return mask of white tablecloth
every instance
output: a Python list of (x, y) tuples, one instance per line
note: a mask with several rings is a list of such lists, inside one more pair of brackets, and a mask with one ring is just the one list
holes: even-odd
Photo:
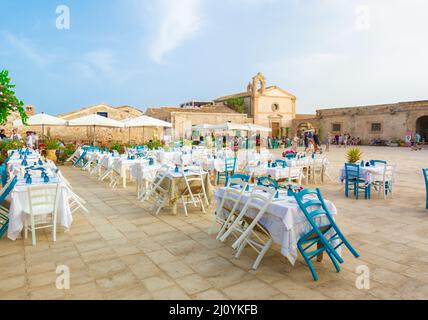
[[(15, 241), (23, 228), (25, 214), (24, 212), (29, 210), (28, 197), (28, 186), (23, 179), (19, 179), (17, 184), (9, 195), (10, 205), (9, 217), (8, 238)], [(49, 184), (60, 183), (60, 187), (59, 192), (60, 192), (57, 216), (57, 222), (68, 230), (71, 226), (73, 220), (68, 200), (68, 190), (65, 184), (59, 181), (58, 178), (50, 178), (51, 180)], [(41, 179), (34, 177), (32, 185), (42, 184)]]
[[(293, 197), (281, 196), (281, 198), (273, 202), (268, 208), (266, 212), (260, 221), (260, 224), (264, 226), (269, 232), (274, 242), (281, 246), (281, 253), (294, 265), (298, 255), (297, 243), (300, 237), (312, 229), (306, 218)], [(333, 216), (337, 214), (337, 209), (331, 201), (325, 200), (327, 208)], [(218, 204), (220, 203), (225, 190), (225, 188), (219, 188), (216, 192), (215, 196)], [(320, 226), (328, 224), (327, 217), (320, 217), (316, 219), (316, 224)], [(249, 193), (246, 193), (242, 198), (241, 203), (238, 209), (242, 209), (245, 203), (249, 198)], [(249, 211), (249, 216), (255, 218), (255, 212)], [(340, 250), (337, 251), (340, 255)]]
[[(367, 166), (361, 167), (360, 165), (359, 170), (359, 178), (365, 180), (366, 184), (372, 183), (375, 179), (375, 177), (383, 176), (384, 166), (383, 164), (378, 164), (374, 166), (365, 167)], [(341, 168), (340, 177), (340, 181), (342, 182), (344, 181), (346, 177), (345, 166)]]

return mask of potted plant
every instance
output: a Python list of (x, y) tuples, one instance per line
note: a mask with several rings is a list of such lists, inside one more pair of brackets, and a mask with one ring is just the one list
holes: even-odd
[(60, 144), (58, 140), (54, 139), (49, 139), (45, 144), (46, 155), (47, 159), (49, 159), (53, 161), (57, 161), (57, 158), (56, 153), (60, 146)]
[(347, 161), (350, 163), (356, 163), (361, 160), (362, 156), (362, 151), (358, 148), (349, 148), (346, 153)]

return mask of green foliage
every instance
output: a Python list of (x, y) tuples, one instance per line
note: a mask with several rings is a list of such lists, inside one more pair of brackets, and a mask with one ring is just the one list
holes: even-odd
[(14, 140), (2, 140), (4, 141), (0, 141), (0, 163), (2, 163), (5, 161), (8, 156), (8, 150), (13, 150), (20, 149), (24, 147), (24, 143), (22, 141)]
[(9, 77), (7, 69), (0, 71), (0, 124), (3, 125), (6, 123), (9, 116), (12, 112), (19, 112), (23, 123), (26, 124), (27, 118), (28, 118), (24, 108), (24, 103), (16, 98), (14, 89), (16, 85), (10, 84), (11, 79)]
[(13, 150), (20, 149), (24, 147), (24, 143), (22, 141), (16, 140), (2, 140), (4, 141), (0, 141), (0, 151), (3, 152), (3, 151), (6, 152), (9, 150)]
[(64, 150), (64, 154), (68, 157), (69, 157), (74, 154), (75, 150), (76, 150), (76, 146), (73, 144), (66, 144)]
[(159, 140), (155, 139), (153, 140), (152, 140), (146, 143), (145, 144), (146, 147), (151, 150), (154, 150), (158, 148), (163, 146), (162, 142)]
[(356, 163), (361, 160), (362, 156), (362, 151), (358, 148), (349, 148), (346, 153), (347, 161), (350, 163)]
[(113, 142), (109, 149), (111, 150), (115, 150), (119, 153), (123, 153), (124, 151), (124, 147), (121, 143), (117, 142)]
[(45, 145), (45, 149), (48, 150), (58, 150), (60, 146), (60, 144), (58, 140), (54, 139), (50, 139), (46, 141)]
[(231, 98), (225, 101), (226, 106), (235, 111), (239, 113), (246, 113), (244, 98), (240, 97), (241, 98)]

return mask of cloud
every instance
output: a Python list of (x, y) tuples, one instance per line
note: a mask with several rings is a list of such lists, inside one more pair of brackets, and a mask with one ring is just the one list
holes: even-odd
[(8, 32), (2, 32), (4, 39), (21, 55), (32, 62), (36, 67), (41, 68), (46, 67), (49, 63), (50, 58), (38, 52), (38, 51), (34, 46), (32, 42), (27, 39), (18, 37)]
[(158, 63), (162, 63), (163, 57), (169, 52), (179, 47), (183, 42), (192, 38), (200, 30), (202, 19), (201, 0), (159, 0), (155, 8), (156, 21), (155, 36), (150, 44), (149, 53), (152, 59)]
[(80, 61), (75, 64), (79, 72), (86, 78), (94, 79), (102, 77), (107, 78), (111, 78), (115, 77), (115, 65), (116, 61), (115, 54), (112, 50), (108, 49), (98, 49), (86, 53)]

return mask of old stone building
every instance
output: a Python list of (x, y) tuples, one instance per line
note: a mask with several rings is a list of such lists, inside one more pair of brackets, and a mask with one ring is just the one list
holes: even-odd
[(292, 122), (296, 117), (296, 96), (277, 86), (266, 86), (266, 77), (259, 72), (248, 85), (246, 91), (221, 97), (214, 100), (215, 103), (222, 103), (226, 104), (231, 99), (243, 99), (245, 106), (246, 113), (251, 123), (262, 125), (272, 129), (272, 137), (280, 137), (285, 135), (288, 131), (292, 130)]
[[(99, 144), (108, 144), (115, 142), (127, 143), (130, 141), (133, 143), (141, 143), (155, 136), (162, 139), (162, 130), (159, 130), (151, 128), (110, 128), (96, 127), (95, 137)], [(70, 120), (92, 114), (96, 114), (120, 121), (125, 119), (138, 117), (144, 114), (142, 110), (129, 106), (112, 107), (106, 104), (100, 104), (93, 106), (87, 107), (74, 111), (61, 114), (57, 116), (66, 120)], [(68, 142), (77, 141), (92, 141), (93, 133), (93, 127), (50, 127), (46, 130), (49, 136), (56, 137)]]
[(411, 102), (402, 102), (390, 104), (344, 108), (325, 109), (317, 110), (316, 118), (313, 119), (315, 124), (319, 127), (324, 135), (330, 132), (333, 134), (344, 133), (348, 133), (355, 137), (360, 137), (363, 143), (368, 144), (374, 139), (388, 140), (397, 139), (404, 140), (406, 135), (418, 132), (428, 141), (428, 101), (413, 101)]
[(172, 123), (173, 129), (171, 133), (172, 139), (178, 139), (182, 137), (189, 139), (192, 137), (192, 126), (202, 124), (220, 124), (229, 121), (236, 123), (246, 123), (248, 120), (246, 114), (238, 113), (228, 107), (221, 105), (214, 105), (204, 104), (203, 106), (197, 107), (164, 107), (148, 108), (145, 115)]

